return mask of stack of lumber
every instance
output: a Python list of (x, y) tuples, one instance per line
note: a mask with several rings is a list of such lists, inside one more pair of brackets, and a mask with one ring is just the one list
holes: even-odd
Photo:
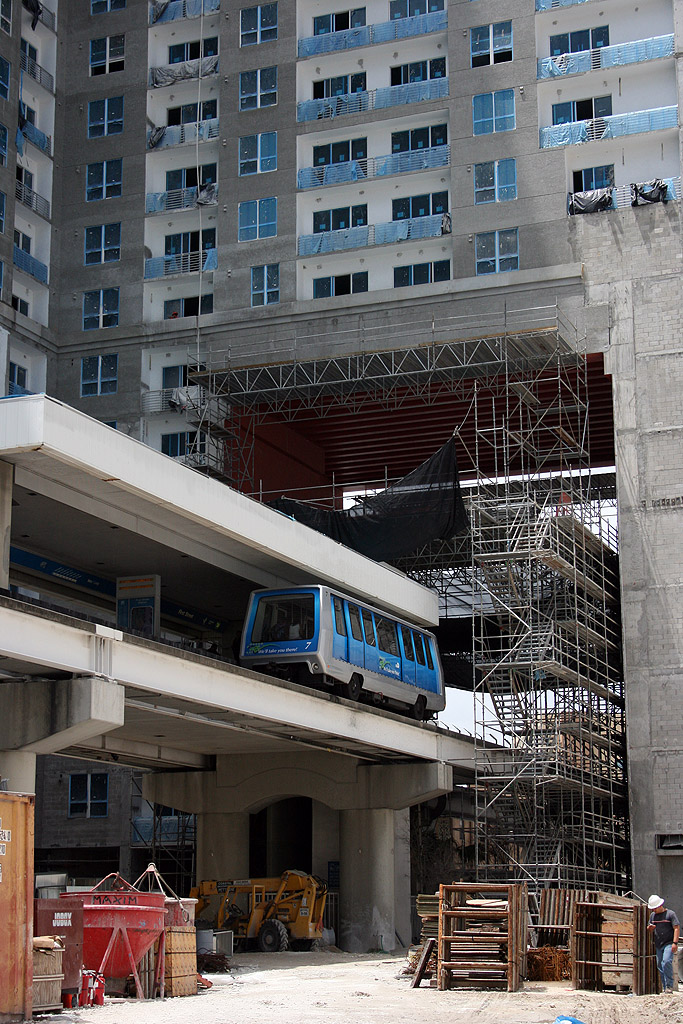
[(439, 902), (439, 894), (418, 894), (416, 901), (416, 911), (421, 920), (421, 933), (420, 940), (422, 947), (428, 938), (438, 938)]

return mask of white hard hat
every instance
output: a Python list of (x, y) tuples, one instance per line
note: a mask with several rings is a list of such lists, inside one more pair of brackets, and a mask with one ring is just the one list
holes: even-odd
[(664, 905), (664, 899), (656, 894), (652, 894), (648, 900), (648, 908), (653, 911), (659, 907)]

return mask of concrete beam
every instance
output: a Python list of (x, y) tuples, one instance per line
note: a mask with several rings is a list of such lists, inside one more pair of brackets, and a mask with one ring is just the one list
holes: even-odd
[(113, 729), (120, 728), (124, 722), (124, 688), (112, 680), (90, 676), (59, 680), (37, 680), (0, 682), (0, 750), (17, 751), (29, 751), (42, 754), (53, 753)]
[(108, 734), (95, 737), (62, 752), (66, 755), (96, 757), (103, 754), (109, 759), (142, 766), (143, 765), (160, 769), (164, 767), (183, 767), (201, 770), (209, 769), (214, 761), (211, 755), (179, 749), (168, 745), (134, 740), (128, 740), (117, 735)]

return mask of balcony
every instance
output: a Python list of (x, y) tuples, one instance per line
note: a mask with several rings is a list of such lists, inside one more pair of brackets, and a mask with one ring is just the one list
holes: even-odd
[(300, 190), (363, 180), (370, 178), (450, 166), (450, 147), (446, 145), (377, 157), (360, 159), (325, 165), (299, 169), (297, 177), (297, 186)]
[(15, 196), (18, 201), (44, 218), (50, 220), (50, 204), (46, 199), (19, 181), (15, 181)]
[(28, 274), (41, 283), (48, 284), (48, 269), (46, 265), (35, 258), (15, 244), (13, 248), (13, 264), (20, 270)]
[(372, 110), (442, 98), (448, 96), (449, 89), (447, 76), (420, 82), (394, 86), (367, 91), (304, 101), (297, 104), (297, 122), (331, 118)]
[(395, 19), (385, 23), (359, 27), (305, 38), (298, 40), (298, 57), (303, 58), (375, 44), (389, 42), (405, 38), (446, 30), (448, 24), (447, 11), (443, 10), (405, 18)]
[(51, 156), (51, 137), (42, 132), (34, 125), (29, 122), (25, 122), (23, 126), (20, 130), (26, 140), (30, 142), (49, 156)]
[(54, 13), (42, 3), (36, 5), (35, 0), (23, 0), (23, 5), (33, 16), (33, 17), (41, 22), (48, 28), (55, 32), (56, 29), (56, 18)]
[(24, 71), (50, 93), (54, 93), (54, 80), (51, 74), (26, 54), (22, 52), (20, 55), (20, 68)]
[(190, 187), (182, 189), (170, 190), (158, 193), (147, 193), (146, 198), (146, 214), (161, 212), (170, 212), (194, 209), (198, 206), (213, 205), (217, 202), (218, 190), (218, 185), (211, 185), (198, 191), (197, 187)]
[(161, 2), (153, 2), (150, 7), (149, 25), (166, 23), (182, 19), (191, 19), (201, 17), (203, 7), (203, 14), (206, 15), (219, 10), (221, 0), (202, 0), (186, 0), (173, 0), (169, 3), (165, 3), (161, 0)]
[(576, 4), (589, 2), (589, 0), (536, 0), (535, 6), (536, 12), (559, 8), (572, 6)]
[(438, 215), (406, 219), (373, 225), (365, 225), (346, 229), (299, 236), (297, 240), (297, 256), (306, 256), (346, 250), (365, 246), (389, 244), (404, 241), (440, 236), (451, 231), (444, 231), (444, 215)]
[(36, 393), (28, 390), (20, 385), (10, 381), (7, 386), (7, 391), (6, 396), (12, 397), (28, 396)]
[(671, 34), (573, 53), (540, 59), (537, 65), (537, 76), (539, 80), (572, 75), (593, 70), (611, 68), (673, 56), (674, 52), (674, 35)]
[(169, 388), (145, 392), (140, 396), (143, 415), (151, 415), (172, 412), (185, 412), (189, 406), (195, 407), (208, 401), (208, 393), (206, 389), (197, 385), (180, 388)]
[(184, 81), (190, 81), (207, 78), (218, 73), (219, 65), (219, 58), (217, 54), (206, 57), (151, 68), (149, 75), (149, 88), (156, 88), (174, 85)]
[(540, 132), (540, 148), (550, 148), (592, 141), (611, 139), (625, 136), (678, 127), (678, 106), (664, 107), (615, 115), (542, 128)]
[(215, 270), (217, 266), (217, 250), (215, 248), (207, 250), (148, 258), (145, 260), (144, 279), (149, 280), (190, 273), (204, 273)]
[[(637, 205), (648, 205), (647, 201), (634, 203), (633, 185), (628, 184), (604, 189), (599, 189), (586, 193), (569, 193), (567, 199), (568, 214), (573, 215), (627, 208)], [(681, 176), (661, 180), (666, 188), (663, 199), (655, 200), (660, 202), (681, 201)], [(586, 198), (594, 202), (586, 204)], [(642, 189), (642, 183), (637, 188)]]
[(205, 120), (181, 125), (161, 126), (153, 129), (148, 133), (147, 142), (148, 149), (161, 149), (173, 146), (192, 144), (198, 141), (202, 142), (217, 138), (219, 133), (219, 118)]

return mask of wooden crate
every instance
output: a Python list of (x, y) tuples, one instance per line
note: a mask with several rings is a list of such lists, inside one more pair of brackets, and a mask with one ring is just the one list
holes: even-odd
[(177, 997), (195, 995), (197, 994), (197, 976), (196, 972), (191, 975), (179, 976), (165, 979), (165, 996), (170, 997)]
[(64, 976), (62, 966), (63, 949), (59, 947), (50, 950), (38, 949), (33, 949), (33, 1012), (62, 1008), (61, 988)]
[(166, 956), (175, 953), (196, 953), (196, 932), (194, 927), (170, 927), (165, 930), (166, 938)]
[(193, 952), (177, 952), (175, 953), (166, 953), (165, 962), (165, 978), (188, 976), (197, 973), (197, 965), (196, 954)]

